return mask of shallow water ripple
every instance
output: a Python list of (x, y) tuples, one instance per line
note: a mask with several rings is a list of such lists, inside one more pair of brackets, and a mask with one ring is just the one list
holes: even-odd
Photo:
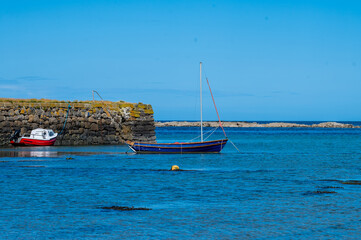
[[(361, 185), (348, 180), (361, 180), (361, 129), (336, 129), (228, 129), (230, 138), (243, 152), (238, 153), (228, 144), (222, 154), (156, 155), (138, 155), (122, 154), (127, 150), (126, 146), (64, 147), (24, 149), (1, 149), (0, 174), (0, 231), (2, 239), (206, 239), (334, 239), (339, 238), (358, 239), (361, 233), (360, 206)], [(157, 136), (162, 140), (172, 139), (176, 141), (192, 138), (197, 129), (176, 130), (177, 134), (170, 128), (157, 129)], [(153, 209), (148, 211), (118, 211), (101, 208), (111, 206), (145, 207)], [(175, 164), (188, 171), (172, 172), (167, 170)], [(50, 153), (28, 154), (33, 151)]]

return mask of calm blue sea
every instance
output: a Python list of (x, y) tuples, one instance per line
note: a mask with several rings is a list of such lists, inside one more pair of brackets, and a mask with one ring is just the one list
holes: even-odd
[[(0, 226), (0, 239), (7, 239), (341, 239), (361, 239), (361, 185), (341, 184), (347, 180), (361, 180), (361, 129), (271, 128), (228, 128), (228, 136), (239, 149), (240, 153), (229, 142), (221, 154), (157, 155), (145, 155), (123, 154), (129, 149), (125, 146), (50, 147), (0, 149)], [(157, 128), (158, 141), (183, 141), (191, 139), (198, 134), (199, 128), (170, 128)], [(105, 210), (100, 207), (115, 205), (152, 208), (150, 211), (125, 211)], [(168, 171), (174, 164), (187, 171), (175, 172)], [(217, 132), (211, 137), (221, 137), (221, 132)]]

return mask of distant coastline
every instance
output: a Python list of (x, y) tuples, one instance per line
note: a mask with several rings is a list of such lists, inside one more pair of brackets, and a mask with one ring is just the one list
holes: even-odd
[[(256, 122), (234, 121), (228, 121), (226, 122), (222, 122), (223, 127), (242, 128), (361, 128), (361, 126), (356, 125), (348, 123), (330, 122), (324, 122), (313, 124), (296, 123), (288, 122), (278, 122), (262, 123)], [(160, 121), (156, 121), (155, 124), (156, 127), (200, 127), (200, 122), (184, 121), (165, 121), (167, 122)], [(218, 127), (220, 122), (215, 121), (207, 121), (202, 123), (204, 127)]]

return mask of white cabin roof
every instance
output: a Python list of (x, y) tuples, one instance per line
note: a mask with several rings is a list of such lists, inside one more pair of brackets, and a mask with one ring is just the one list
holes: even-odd
[(51, 132), (54, 130), (50, 129), (46, 129), (38, 128), (33, 130), (32, 129), (31, 134), (35, 134), (37, 133), (40, 134), (38, 133), (42, 134), (44, 132)]

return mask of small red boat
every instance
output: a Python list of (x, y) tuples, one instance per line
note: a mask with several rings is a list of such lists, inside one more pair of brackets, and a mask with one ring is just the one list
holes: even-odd
[(56, 138), (58, 134), (53, 132), (54, 131), (50, 129), (46, 129), (38, 128), (31, 131), (30, 135), (28, 134), (24, 134), (24, 135), (20, 137), (20, 130), (15, 131), (15, 133), (11, 136), (10, 141), (10, 143), (14, 146), (51, 146), (55, 144)]

